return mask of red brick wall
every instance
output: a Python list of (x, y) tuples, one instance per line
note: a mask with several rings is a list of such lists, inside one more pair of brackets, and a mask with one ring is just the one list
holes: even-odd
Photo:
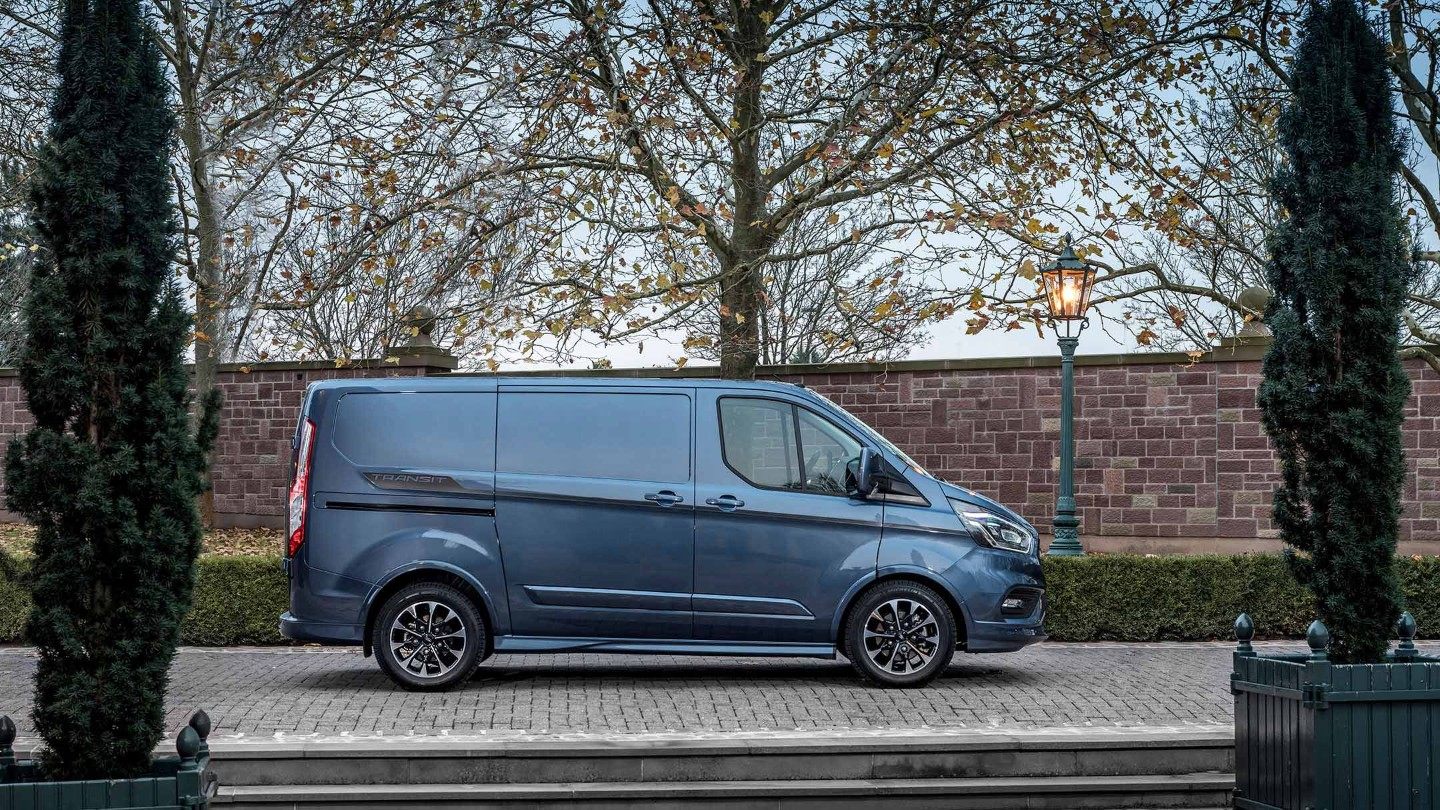
[(289, 474), (290, 448), (303, 392), (309, 383), (325, 379), (408, 376), (424, 373), (416, 368), (375, 368), (293, 367), (275, 370), (260, 364), (247, 369), (224, 370), (216, 376), (224, 396), (216, 447), (217, 459), (213, 471), (214, 501), (217, 523), (229, 526), (283, 525), (285, 511), (285, 497)]
[[(223, 368), (216, 377), (224, 397), (216, 446), (217, 460), (213, 470), (216, 522), (224, 526), (283, 525), (285, 492), (289, 471), (289, 444), (293, 435), (302, 394), (308, 383), (324, 379), (388, 376), (413, 376), (424, 372), (421, 368), (394, 366), (338, 369), (331, 364), (273, 364)], [(30, 417), (17, 376), (9, 369), (0, 374), (0, 442), (8, 443), (10, 438), (30, 425)], [(18, 519), (0, 508), (0, 519)]]
[[(1076, 489), (1083, 536), (1092, 548), (1144, 552), (1242, 551), (1279, 548), (1269, 520), (1270, 495), (1278, 479), (1277, 467), (1254, 400), (1260, 377), (1260, 360), (1216, 360), (1197, 363), (1147, 362), (1138, 354), (1121, 366), (1083, 365), (1076, 369)], [(876, 427), (936, 476), (971, 487), (1016, 509), (1041, 528), (1048, 528), (1057, 482), (1059, 390), (1058, 367), (1029, 367), (926, 371), (822, 373), (776, 376), (805, 383)], [(1440, 378), (1418, 361), (1408, 364), (1414, 386), (1403, 431), (1408, 465), (1401, 533), (1407, 552), (1440, 553)]]
[[(1260, 369), (1254, 349), (1237, 354), (1218, 352), (1194, 363), (1173, 355), (1082, 358), (1076, 370), (1077, 497), (1084, 538), (1090, 548), (1158, 553), (1271, 549), (1278, 547), (1269, 524), (1269, 498), (1276, 479), (1275, 464), (1254, 403)], [(1060, 377), (1053, 359), (1040, 360), (913, 362), (876, 366), (844, 366), (825, 371), (795, 367), (776, 369), (772, 376), (813, 387), (876, 427), (938, 476), (971, 487), (1016, 508), (1039, 526), (1047, 527), (1055, 491)], [(226, 398), (215, 473), (216, 519), (224, 525), (281, 524), (289, 448), (301, 392), (310, 381), (336, 377), (415, 375), (424, 369), (388, 366), (341, 370), (317, 364), (272, 364), (223, 371), (219, 379)], [(1401, 537), (1410, 553), (1440, 553), (1440, 377), (1417, 361), (1409, 366), (1414, 385), (1403, 436), (1408, 455)], [(16, 377), (0, 375), (0, 439), (6, 439), (29, 422)]]

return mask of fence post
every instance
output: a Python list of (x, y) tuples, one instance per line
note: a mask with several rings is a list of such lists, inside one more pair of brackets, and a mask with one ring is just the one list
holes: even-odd
[(1305, 669), (1302, 691), (1304, 698), (1304, 705), (1308, 708), (1327, 709), (1326, 692), (1330, 683), (1331, 665), (1328, 655), (1331, 636), (1325, 625), (1317, 618), (1308, 628), (1306, 638), (1310, 653)]

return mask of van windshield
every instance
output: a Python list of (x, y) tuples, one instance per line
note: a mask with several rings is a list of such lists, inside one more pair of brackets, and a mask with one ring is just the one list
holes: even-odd
[(828, 398), (812, 389), (805, 389), (812, 395), (828, 404), (840, 413), (848, 417), (852, 424), (866, 436), (884, 449), (894, 454), (900, 459), (911, 469), (924, 476), (934, 478), (930, 473), (894, 444), (867, 424)]

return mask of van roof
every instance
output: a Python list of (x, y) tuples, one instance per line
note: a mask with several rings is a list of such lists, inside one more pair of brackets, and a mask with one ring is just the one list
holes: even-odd
[(768, 390), (794, 393), (807, 390), (802, 386), (787, 382), (735, 380), (709, 378), (566, 376), (531, 375), (511, 376), (484, 374), (448, 374), (424, 377), (362, 378), (330, 379), (311, 383), (310, 390), (360, 389), (382, 391), (410, 391), (433, 390), (462, 391), (494, 391), (500, 386), (614, 388), (718, 388)]

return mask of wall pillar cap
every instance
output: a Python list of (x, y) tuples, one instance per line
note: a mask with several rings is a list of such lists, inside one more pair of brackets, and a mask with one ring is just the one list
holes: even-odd
[(407, 314), (403, 325), (409, 336), (403, 344), (392, 347), (387, 354), (386, 363), (404, 368), (423, 368), (428, 373), (444, 373), (458, 368), (458, 359), (448, 351), (434, 344), (432, 335), (438, 321), (435, 313), (428, 306), (416, 305)]

